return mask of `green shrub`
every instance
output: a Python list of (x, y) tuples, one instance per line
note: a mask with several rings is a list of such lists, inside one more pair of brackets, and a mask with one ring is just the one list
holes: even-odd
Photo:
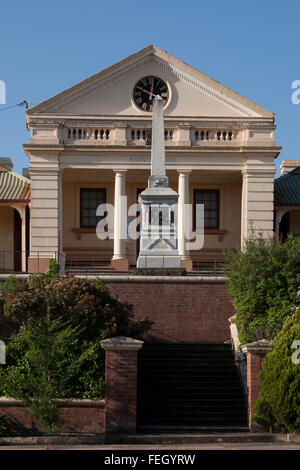
[(58, 277), (59, 275), (60, 266), (56, 259), (51, 259), (49, 265), (49, 269), (47, 275), (50, 277)]
[(27, 319), (45, 316), (49, 307), (52, 316), (57, 317), (63, 316), (66, 321), (70, 320), (74, 326), (86, 327), (86, 338), (97, 337), (101, 334), (108, 336), (130, 336), (133, 331), (135, 336), (141, 337), (150, 327), (150, 322), (146, 320), (134, 321), (132, 306), (126, 303), (122, 303), (111, 296), (108, 289), (102, 282), (86, 280), (73, 277), (65, 277), (50, 279), (45, 285), (45, 280), (41, 275), (29, 278), (25, 290), (23, 285), (18, 284), (5, 296), (4, 315), (14, 320), (17, 330), (29, 320)]
[(284, 320), (290, 315), (291, 307), (295, 305), (298, 286), (300, 285), (300, 253), (299, 246), (296, 240), (289, 238), (285, 243), (279, 244), (270, 239), (259, 238), (246, 240), (244, 251), (225, 252), (225, 265), (224, 272), (229, 281), (229, 292), (237, 313), (236, 322), (238, 326), (240, 339), (243, 344), (265, 338), (272, 339), (281, 330)]
[[(74, 328), (60, 319), (54, 319), (48, 314), (45, 318), (31, 319), (23, 329), (12, 337), (7, 349), (8, 354), (12, 354), (17, 362), (9, 367), (0, 374), (3, 392), (8, 396), (20, 399), (24, 405), (31, 410), (34, 417), (39, 423), (44, 432), (49, 435), (55, 433), (59, 415), (59, 408), (62, 404), (55, 399), (61, 396), (68, 387), (68, 381), (73, 369), (77, 367), (77, 363), (73, 360), (75, 351), (80, 350), (78, 343), (79, 333), (78, 328)], [(80, 353), (78, 359), (80, 360)]]
[(265, 358), (262, 364), (262, 370), (259, 377), (262, 383), (262, 388), (255, 406), (253, 414), (253, 419), (269, 431), (273, 432), (294, 433), (300, 433), (300, 363), (294, 363), (293, 359), (299, 360), (299, 353), (296, 352), (300, 347), (294, 341), (300, 341), (300, 307), (293, 317), (286, 319), (282, 331), (275, 337), (273, 349)]
[(5, 295), (4, 318), (11, 321), (11, 329), (12, 335), (6, 340), (7, 346), (7, 360), (8, 366), (0, 376), (0, 394), (9, 395), (9, 391), (6, 384), (8, 374), (14, 374), (21, 384), (25, 384), (24, 367), (27, 371), (26, 358), (27, 344), (23, 337), (27, 330), (27, 325), (33, 321), (45, 318), (50, 313), (51, 319), (61, 319), (65, 322), (69, 322), (70, 327), (78, 329), (78, 341), (69, 347), (67, 356), (73, 365), (66, 371), (62, 362), (62, 367), (58, 369), (58, 377), (63, 378), (63, 387), (57, 388), (57, 396), (63, 398), (102, 398), (104, 394), (104, 351), (101, 347), (100, 340), (115, 336), (127, 336), (135, 338), (142, 338), (143, 334), (150, 328), (151, 323), (147, 320), (133, 320), (132, 306), (120, 302), (111, 296), (108, 289), (102, 282), (79, 279), (72, 277), (52, 278), (46, 282), (44, 276), (32, 276), (28, 281), (25, 289), (21, 284), (17, 284)]
[(15, 275), (9, 275), (2, 284), (1, 287), (2, 294), (5, 295), (10, 291), (14, 289), (17, 283), (18, 285), (19, 281), (16, 277)]

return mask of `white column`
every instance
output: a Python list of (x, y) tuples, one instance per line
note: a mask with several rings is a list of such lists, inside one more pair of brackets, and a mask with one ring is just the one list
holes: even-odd
[[(191, 172), (191, 170), (178, 170), (179, 177), (178, 180), (178, 192), (179, 196), (178, 201), (178, 249), (181, 260), (182, 267), (186, 267), (190, 270), (192, 269), (192, 265), (190, 261), (189, 253), (186, 251), (185, 228), (185, 224), (187, 220), (187, 215), (185, 212), (185, 205), (189, 204), (189, 175)], [(185, 263), (186, 260), (189, 263)]]
[(126, 259), (126, 234), (124, 234), (124, 230), (127, 225), (127, 205), (126, 207), (124, 196), (126, 196), (125, 183), (125, 174), (127, 170), (114, 170), (115, 174), (115, 182), (114, 205), (114, 249), (113, 260), (119, 260)]

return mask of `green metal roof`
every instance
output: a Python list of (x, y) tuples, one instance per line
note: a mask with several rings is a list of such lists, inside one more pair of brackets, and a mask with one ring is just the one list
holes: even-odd
[(300, 166), (288, 173), (276, 179), (274, 183), (274, 205), (300, 205)]
[(7, 200), (30, 200), (30, 180), (12, 171), (8, 170), (4, 167), (0, 167), (0, 202)]

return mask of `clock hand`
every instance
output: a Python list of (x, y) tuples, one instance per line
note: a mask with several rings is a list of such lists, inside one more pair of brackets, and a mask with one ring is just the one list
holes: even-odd
[(144, 92), (146, 92), (146, 93), (151, 95), (156, 96), (155, 94), (149, 91), (138, 86), (136, 88)]
[[(151, 84), (151, 92), (153, 96), (154, 82), (153, 78), (152, 77)], [(150, 96), (151, 101), (152, 100), (152, 96)]]

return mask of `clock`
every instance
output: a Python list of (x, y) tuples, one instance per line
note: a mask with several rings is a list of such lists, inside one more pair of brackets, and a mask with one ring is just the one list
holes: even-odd
[(157, 77), (153, 76), (148, 76), (139, 80), (135, 86), (133, 91), (133, 95), (134, 101), (138, 108), (144, 111), (151, 112), (153, 107), (153, 100), (156, 95), (160, 95), (164, 101), (164, 107), (167, 103), (169, 98), (169, 92), (167, 84), (161, 79)]

